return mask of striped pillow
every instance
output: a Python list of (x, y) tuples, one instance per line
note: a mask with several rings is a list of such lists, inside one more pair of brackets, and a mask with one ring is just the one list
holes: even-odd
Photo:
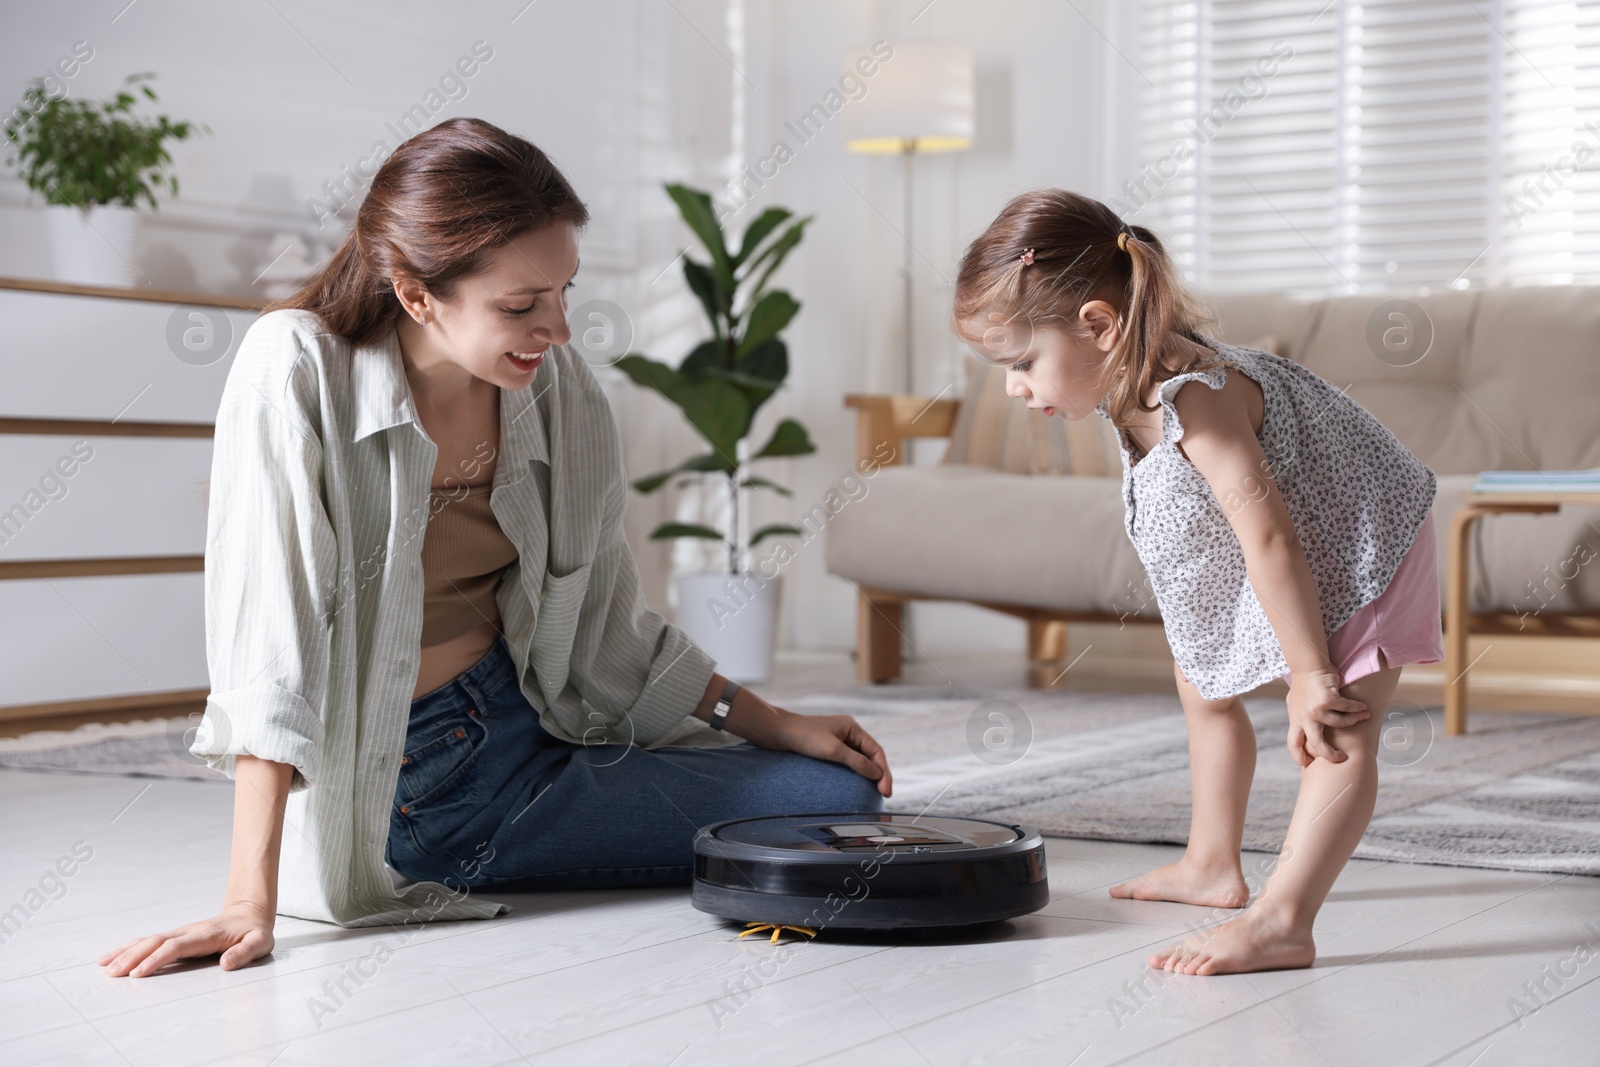
[[(977, 464), (1010, 473), (1097, 476), (1121, 476), (1121, 461), (1116, 432), (1109, 420), (1093, 412), (1081, 420), (1070, 421), (1061, 417), (1048, 417), (1005, 393), (1006, 369), (967, 354), (967, 382), (942, 464)], [(1276, 336), (1261, 336), (1243, 347), (1279, 354)]]
[(976, 464), (1011, 473), (1097, 476), (1120, 475), (1121, 463), (1116, 437), (1109, 421), (1094, 413), (1077, 422), (1048, 416), (1007, 395), (1005, 388), (1006, 369), (966, 355), (967, 382), (942, 464)]

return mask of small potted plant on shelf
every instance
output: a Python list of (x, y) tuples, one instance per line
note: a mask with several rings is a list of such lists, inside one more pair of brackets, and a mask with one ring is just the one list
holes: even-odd
[(792, 491), (750, 471), (753, 461), (814, 453), (815, 447), (802, 424), (788, 417), (779, 421), (764, 444), (752, 450), (748, 439), (758, 411), (784, 383), (788, 369), (787, 347), (779, 336), (801, 306), (785, 290), (767, 287), (773, 274), (801, 239), (810, 215), (791, 222), (792, 211), (771, 206), (747, 226), (736, 250), (728, 247), (709, 194), (679, 183), (665, 185), (687, 225), (708, 252), (705, 262), (685, 255), (683, 275), (708, 317), (712, 333), (674, 368), (634, 352), (615, 364), (639, 384), (653, 389), (679, 408), (710, 450), (631, 484), (639, 493), (653, 493), (678, 475), (680, 486), (698, 479), (713, 478), (727, 493), (729, 521), (725, 530), (695, 523), (665, 522), (652, 532), (651, 539), (702, 538), (726, 545), (726, 570), (676, 576), (681, 627), (717, 661), (719, 673), (742, 682), (761, 682), (770, 676), (780, 577), (749, 569), (750, 550), (766, 538), (801, 534), (792, 524), (771, 524), (749, 531), (748, 491), (762, 488), (790, 497)]
[[(189, 122), (172, 122), (165, 114), (151, 121), (128, 116), (137, 98), (127, 89), (155, 74), (147, 72), (127, 76), (124, 87), (111, 101), (79, 101), (48, 95), (44, 80), (36, 77), (6, 121), (5, 133), (12, 150), (7, 164), (17, 165), (28, 188), (44, 197), (56, 278), (63, 281), (114, 286), (132, 286), (136, 273), (132, 263), (137, 218), (136, 203), (142, 197), (153, 210), (159, 210), (153, 190), (164, 186), (176, 197), (179, 187), (177, 176), (163, 171), (172, 161), (163, 143), (188, 138), (195, 127)], [(141, 95), (154, 102), (158, 97), (148, 85), (138, 85)]]

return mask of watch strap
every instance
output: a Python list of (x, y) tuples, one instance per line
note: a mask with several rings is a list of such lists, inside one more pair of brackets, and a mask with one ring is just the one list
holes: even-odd
[(729, 679), (722, 693), (717, 700), (708, 724), (714, 729), (722, 730), (734, 696), (741, 687), (736, 681)]

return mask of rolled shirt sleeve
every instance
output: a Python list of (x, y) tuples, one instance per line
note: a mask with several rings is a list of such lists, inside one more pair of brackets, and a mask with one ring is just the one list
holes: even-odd
[[(264, 336), (255, 350), (243, 345), (228, 378), (216, 422), (209, 495), (204, 584), (207, 659), (211, 691), (190, 752), (233, 778), (237, 756), (245, 754), (293, 766), (291, 793), (316, 781), (330, 658), (330, 598), (337, 593), (337, 546), (322, 492), (322, 448), (295, 398), (298, 351), (264, 351), (272, 339)], [(272, 364), (295, 366), (287, 376)]]

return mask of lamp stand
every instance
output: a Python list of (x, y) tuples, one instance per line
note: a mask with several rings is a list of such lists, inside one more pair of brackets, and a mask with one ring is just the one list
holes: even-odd
[(903, 302), (903, 391), (907, 394), (914, 393), (913, 320), (912, 244), (913, 160), (915, 152), (915, 139), (906, 137), (902, 143), (903, 173), (903, 224), (902, 229), (903, 243), (902, 258)]
[[(908, 395), (915, 393), (914, 383), (912, 227), (913, 211), (913, 161), (915, 153), (915, 139), (907, 137), (902, 142), (903, 178), (902, 262), (903, 300), (903, 392)], [(909, 601), (901, 617), (902, 661), (913, 662), (921, 658), (910, 635), (913, 628), (913, 604)], [(910, 442), (902, 442), (903, 448)]]

